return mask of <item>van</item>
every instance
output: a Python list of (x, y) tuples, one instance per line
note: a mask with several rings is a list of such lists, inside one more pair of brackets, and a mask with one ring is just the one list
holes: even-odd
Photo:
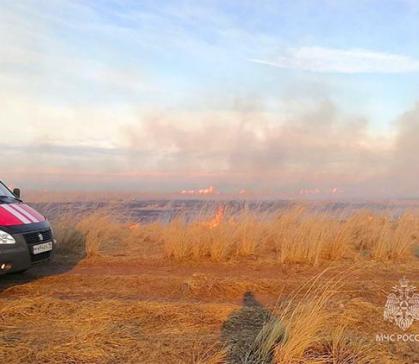
[(12, 192), (4, 183), (0, 181), (0, 275), (6, 273), (15, 273), (22, 272), (30, 268), (32, 264), (47, 260), (49, 259), (56, 244), (50, 224), (44, 216), (23, 202), (20, 198), (20, 190), (15, 188)]

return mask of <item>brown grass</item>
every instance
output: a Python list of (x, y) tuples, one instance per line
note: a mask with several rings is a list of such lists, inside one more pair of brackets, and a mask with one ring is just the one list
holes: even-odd
[[(215, 353), (207, 352), (208, 345), (198, 339), (223, 317), (222, 312), (218, 315), (211, 305), (200, 307), (197, 312), (193, 306), (185, 304), (170, 304), (151, 302), (138, 302), (134, 305), (130, 302), (106, 299), (81, 303), (73, 300), (65, 300), (48, 297), (35, 297), (6, 301), (0, 308), (0, 320), (2, 327), (0, 357), (3, 361), (11, 363), (145, 363), (160, 363), (159, 355), (165, 355), (172, 362), (180, 362), (182, 348), (188, 352), (183, 354), (184, 362), (191, 363), (218, 357)], [(203, 330), (196, 324), (192, 327), (188, 327), (190, 317), (197, 317), (208, 327)], [(167, 345), (172, 349), (173, 353), (165, 353)]]
[(250, 363), (305, 364), (307, 363), (362, 364), (377, 362), (386, 362), (386, 353), (381, 351), (372, 343), (360, 337), (353, 335), (346, 313), (334, 307), (339, 300), (338, 296), (344, 286), (343, 277), (348, 277), (349, 271), (329, 279), (320, 281), (325, 272), (319, 274), (307, 283), (302, 285), (272, 309), (270, 316), (250, 345), (242, 351), (240, 355), (244, 360), (239, 362)]
[(99, 210), (99, 211), (80, 218), (70, 215), (63, 216), (53, 223), (54, 231), (59, 248), (57, 253), (67, 256), (72, 255), (86, 257), (91, 259), (103, 256), (115, 255), (123, 255), (128, 253), (132, 255), (141, 256), (153, 254), (158, 247), (158, 242), (161, 241), (164, 228), (158, 223), (152, 223), (144, 225), (122, 222), (106, 210)]
[(85, 236), (82, 231), (77, 228), (77, 221), (71, 216), (64, 216), (57, 220), (54, 224), (54, 234), (56, 239), (58, 243), (58, 252), (66, 256), (70, 256), (74, 255), (77, 257), (84, 257), (86, 252), (85, 241)]
[[(340, 273), (338, 279), (334, 278), (318, 283), (323, 273), (311, 280), (311, 284), (303, 288), (303, 295), (296, 294), (286, 305), (282, 305), (275, 310), (280, 313), (280, 321), (284, 334), (285, 339), (277, 345), (272, 346), (272, 339), (266, 343), (262, 343), (262, 348), (271, 347), (275, 355), (275, 362), (287, 364), (298, 363), (354, 363), (363, 364), (370, 363), (373, 359), (378, 360), (377, 351), (375, 358), (370, 355), (371, 345), (351, 337), (346, 331), (346, 327), (342, 320), (341, 313), (333, 308), (333, 304), (338, 298), (336, 297), (344, 285), (342, 279), (344, 275)], [(344, 276), (348, 277), (348, 271)], [(268, 326), (269, 331), (273, 329)]]
[[(294, 209), (277, 215), (265, 216), (246, 214), (225, 217), (214, 225), (200, 221), (186, 222), (180, 219), (164, 224), (136, 224), (120, 221), (106, 212), (99, 212), (80, 219), (65, 217), (53, 224), (59, 245), (59, 265), (71, 258), (81, 262), (69, 272), (50, 276), (28, 276), (28, 281), (7, 281), (0, 293), (0, 360), (9, 363), (198, 363), (221, 364), (227, 361), (231, 349), (221, 337), (222, 327), (233, 317), (236, 321), (238, 334), (249, 330), (248, 319), (269, 317), (259, 332), (250, 332), (252, 340), (248, 358), (259, 358), (256, 363), (300, 364), (305, 363), (362, 364), (371, 363), (409, 363), (416, 353), (414, 346), (386, 346), (370, 341), (375, 332), (392, 332), (397, 329), (382, 320), (382, 311), (387, 290), (406, 272), (411, 277), (417, 277), (417, 259), (413, 249), (418, 240), (419, 216), (407, 213), (398, 218), (366, 212), (359, 212), (341, 219), (331, 215), (314, 213), (301, 209)], [(261, 306), (245, 307), (240, 301), (246, 292), (252, 292)], [(323, 269), (320, 265), (331, 262), (334, 268), (317, 275)], [(343, 269), (354, 265), (361, 267), (358, 271)]]
[(295, 209), (276, 216), (266, 217), (262, 219), (256, 216), (246, 215), (224, 220), (212, 229), (197, 222), (188, 223), (178, 220), (171, 222), (162, 233), (164, 256), (177, 260), (204, 259), (215, 261), (226, 261), (241, 257), (273, 258), (282, 263), (297, 263), (317, 265), (324, 261), (366, 258), (377, 261), (403, 261), (412, 257), (414, 245), (417, 244), (419, 233), (419, 216), (407, 213), (398, 218), (391, 218), (385, 215), (376, 215), (366, 212), (357, 213), (343, 220), (333, 216), (305, 212), (301, 209)]
[(139, 225), (120, 222), (106, 212), (98, 212), (87, 216), (78, 221), (67, 217), (59, 220), (55, 225), (56, 232), (63, 253), (85, 254), (90, 258), (117, 253), (121, 254), (129, 250), (131, 254), (144, 255), (173, 259), (177, 261), (195, 261), (206, 260), (216, 262), (234, 261), (244, 258), (273, 261), (283, 264), (305, 264), (316, 266), (322, 263), (343, 260), (362, 260), (402, 262), (415, 258), (419, 236), (419, 215), (406, 213), (396, 219), (386, 215), (374, 214), (366, 211), (353, 214), (344, 219), (325, 214), (311, 213), (298, 208), (277, 215), (267, 216), (258, 216), (247, 213), (221, 220), (217, 225), (211, 226), (200, 221), (186, 222), (179, 218), (165, 225), (157, 223)]

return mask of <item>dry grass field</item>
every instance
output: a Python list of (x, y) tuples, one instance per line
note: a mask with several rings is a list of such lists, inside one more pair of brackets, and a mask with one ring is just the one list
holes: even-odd
[(0, 277), (0, 361), (6, 363), (280, 363), (419, 363), (419, 342), (376, 342), (376, 334), (418, 334), (419, 325), (417, 321), (405, 332), (383, 318), (384, 305), (392, 287), (404, 276), (419, 288), (419, 215), (411, 212), (395, 217), (362, 211), (343, 218), (330, 215), (308, 212), (299, 207), (283, 213), (261, 216), (245, 213), (228, 217), (221, 208), (212, 218), (189, 222), (178, 219), (166, 224), (136, 224), (120, 222), (108, 213), (99, 211), (86, 217), (66, 216), (55, 222), (54, 227), (60, 245), (51, 263), (37, 266), (24, 274)]

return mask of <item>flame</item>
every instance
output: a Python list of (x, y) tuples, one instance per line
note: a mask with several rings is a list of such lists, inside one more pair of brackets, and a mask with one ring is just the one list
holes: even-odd
[(225, 207), (226, 206), (222, 205), (217, 208), (215, 215), (211, 220), (202, 222), (201, 224), (204, 226), (209, 227), (207, 228), (212, 229), (216, 227), (221, 224), (224, 219), (225, 211)]
[(299, 191), (299, 195), (305, 196), (308, 195), (313, 195), (321, 193), (320, 189), (316, 188), (312, 189), (302, 189)]
[(184, 195), (209, 195), (218, 194), (218, 192), (215, 187), (211, 185), (207, 188), (205, 188), (194, 190), (182, 190), (180, 193)]
[(312, 188), (310, 189), (311, 188), (300, 189), (298, 193), (301, 196), (307, 196), (323, 194), (329, 194), (334, 195), (343, 192), (343, 190), (338, 187), (333, 187), (329, 189)]

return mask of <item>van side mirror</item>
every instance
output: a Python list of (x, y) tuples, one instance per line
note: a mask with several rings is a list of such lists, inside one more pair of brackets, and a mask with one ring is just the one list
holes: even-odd
[(14, 188), (13, 190), (13, 194), (18, 198), (20, 198), (21, 194), (21, 190), (18, 188)]

